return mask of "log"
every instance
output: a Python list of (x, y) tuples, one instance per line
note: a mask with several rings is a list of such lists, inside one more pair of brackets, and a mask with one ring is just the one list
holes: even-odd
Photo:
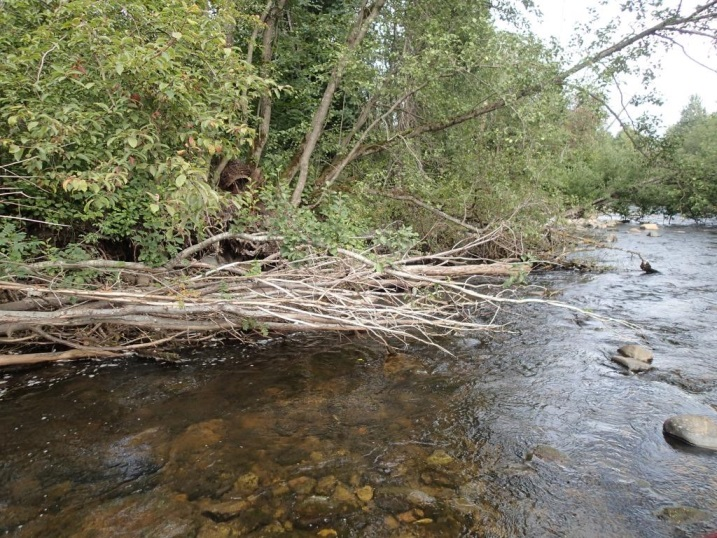
[(0, 367), (15, 365), (24, 365), (48, 362), (94, 358), (121, 357), (121, 353), (99, 350), (92, 350), (73, 349), (60, 352), (34, 353), (13, 355), (3, 354), (0, 355)]
[(507, 277), (516, 275), (522, 273), (529, 273), (532, 265), (523, 263), (516, 264), (500, 263), (494, 263), (492, 264), (458, 265), (454, 266), (419, 265), (407, 266), (402, 266), (399, 270), (406, 273), (425, 276), (463, 277), (470, 276), (503, 276)]

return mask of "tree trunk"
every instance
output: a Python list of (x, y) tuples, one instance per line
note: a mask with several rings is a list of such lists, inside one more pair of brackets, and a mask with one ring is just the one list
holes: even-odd
[[(306, 185), (308, 177), (309, 164), (317, 143), (322, 134), (334, 94), (340, 83), (347, 65), (352, 54), (362, 42), (371, 24), (375, 19), (387, 0), (376, 0), (372, 5), (368, 6), (363, 2), (355, 24), (347, 40), (346, 46), (347, 50), (338, 60), (333, 70), (319, 106), (314, 115), (310, 129), (300, 150), (300, 156), (298, 160), (298, 167), (299, 177), (290, 202), (296, 207), (300, 205), (302, 195)], [(287, 179), (291, 179), (295, 171)]]
[[(254, 142), (254, 147), (252, 153), (252, 161), (254, 168), (252, 175), (253, 180), (257, 180), (261, 173), (259, 165), (269, 134), (272, 111), (272, 97), (270, 95), (261, 97), (259, 108), (260, 112), (261, 120), (257, 135)], [(270, 12), (266, 18), (266, 28), (263, 35), (263, 43), (261, 73), (262, 78), (268, 78), (270, 74), (270, 66), (273, 55), (273, 45), (276, 34), (276, 30), (278, 19), (283, 11), (287, 0), (279, 0), (276, 5)]]

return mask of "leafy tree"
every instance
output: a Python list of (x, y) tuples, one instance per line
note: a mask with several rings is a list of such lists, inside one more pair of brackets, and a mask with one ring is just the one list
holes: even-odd
[(129, 242), (143, 260), (159, 262), (191, 234), (201, 234), (224, 204), (222, 198), (208, 179), (211, 160), (214, 155), (238, 156), (252, 141), (255, 132), (248, 125), (246, 102), (270, 91), (272, 83), (260, 78), (235, 47), (227, 46), (225, 28), (245, 16), (226, 2), (205, 3), (116, 1), (96, 2), (86, 0), (40, 3), (28, 0), (7, 0), (0, 12), (0, 52), (5, 60), (0, 79), (0, 154), (6, 184), (13, 192), (3, 198), (4, 206), (20, 217), (73, 225), (77, 234), (93, 231), (94, 237)]

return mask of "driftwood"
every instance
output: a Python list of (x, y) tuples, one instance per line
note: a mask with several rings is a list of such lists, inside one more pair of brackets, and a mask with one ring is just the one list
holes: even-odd
[(72, 349), (61, 352), (39, 353), (31, 353), (19, 355), (0, 355), (0, 367), (12, 365), (25, 365), (46, 362), (72, 360), (90, 358), (101, 358), (122, 356), (120, 354), (101, 350), (84, 350)]
[[(47, 266), (35, 264), (23, 267), (26, 276), (0, 280), (0, 295), (8, 299), (0, 310), (0, 345), (7, 350), (0, 358), (0, 366), (95, 357), (114, 357), (143, 350), (144, 354), (156, 354), (158, 349), (199, 344), (207, 339), (232, 338), (246, 342), (260, 335), (313, 331), (362, 332), (384, 342), (418, 340), (438, 347), (436, 336), (502, 330), (496, 319), (503, 304), (542, 303), (582, 311), (576, 307), (538, 299), (515, 299), (501, 284), (531, 270), (529, 263), (485, 263), (472, 257), (472, 249), (486, 242), (484, 235), (443, 253), (396, 260), (370, 253), (360, 253), (339, 249), (335, 256), (310, 255), (301, 261), (291, 263), (274, 256), (272, 262), (261, 267), (257, 261), (235, 262), (214, 268), (187, 259), (201, 250), (189, 248), (164, 267), (144, 270), (140, 265), (99, 261), (72, 264), (72, 269), (91, 269), (112, 274), (112, 287), (100, 283), (80, 289), (64, 284), (59, 276), (43, 274)], [(125, 272), (134, 277), (145, 275), (144, 286), (119, 285)], [(245, 237), (253, 241), (277, 241), (276, 237), (253, 235)], [(70, 270), (68, 264), (54, 266), (61, 271)], [(39, 353), (49, 344), (54, 353)], [(203, 242), (205, 248), (214, 241)]]
[[(487, 241), (485, 235), (441, 254), (395, 260), (369, 253), (357, 253), (340, 249), (336, 256), (313, 255), (292, 264), (275, 256), (259, 275), (257, 261), (235, 262), (215, 267), (189, 260), (217, 241), (233, 237), (254, 242), (278, 241), (282, 239), (259, 234), (221, 234), (183, 251), (164, 267), (151, 269), (140, 264), (100, 260), (62, 264), (34, 263), (21, 267), (27, 276), (0, 280), (0, 293), (11, 300), (0, 306), (0, 346), (19, 354), (0, 355), (0, 366), (93, 357), (111, 357), (144, 349), (152, 351), (162, 345), (195, 344), (209, 338), (229, 337), (247, 341), (259, 334), (311, 331), (365, 332), (379, 339), (419, 340), (431, 344), (438, 335), (500, 329), (494, 321), (499, 305), (507, 300), (501, 281), (530, 271), (529, 264), (485, 263), (470, 256), (471, 249)], [(114, 281), (144, 282), (144, 286), (103, 287), (99, 284), (82, 289), (60, 284), (62, 279), (45, 274), (50, 269), (63, 272), (88, 269), (115, 275)], [(495, 295), (484, 295), (466, 279), (473, 276), (498, 277)], [(61, 352), (39, 353), (46, 344), (67, 349)], [(480, 289), (485, 292), (485, 278)]]

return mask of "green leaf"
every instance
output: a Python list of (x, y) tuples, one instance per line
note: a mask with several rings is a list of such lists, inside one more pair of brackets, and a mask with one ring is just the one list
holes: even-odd
[(118, 75), (122, 75), (122, 74), (124, 70), (124, 66), (122, 63), (118, 62), (117, 62), (115, 66), (115, 71), (116, 71)]
[(131, 136), (127, 138), (127, 142), (130, 146), (132, 148), (136, 148), (138, 144), (138, 139), (133, 135), (131, 135)]
[(35, 121), (32, 121), (28, 123), (27, 127), (28, 131), (31, 131), (39, 125), (39, 122)]
[(182, 33), (178, 32), (174, 31), (176, 32), (172, 32), (171, 35), (174, 39), (179, 40), (183, 37)]
[(149, 205), (149, 208), (152, 213), (155, 214), (159, 211), (160, 208), (158, 204), (154, 203), (153, 203)]
[(187, 179), (185, 174), (180, 174), (175, 180), (175, 184), (177, 188), (181, 188), (186, 182)]

